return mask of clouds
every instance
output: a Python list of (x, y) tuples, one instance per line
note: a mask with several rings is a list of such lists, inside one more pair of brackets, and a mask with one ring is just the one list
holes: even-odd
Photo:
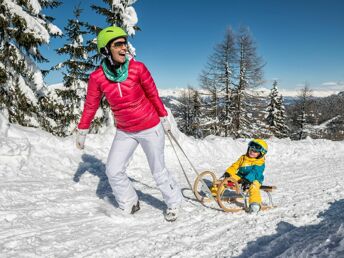
[(330, 81), (322, 83), (321, 87), (326, 89), (329, 90), (333, 90), (344, 91), (344, 81), (339, 81), (335, 82), (333, 81)]

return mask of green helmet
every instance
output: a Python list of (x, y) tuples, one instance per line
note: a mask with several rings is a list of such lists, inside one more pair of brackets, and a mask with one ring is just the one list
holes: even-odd
[(105, 28), (99, 32), (98, 36), (97, 37), (97, 47), (99, 52), (101, 53), (101, 49), (105, 47), (111, 40), (121, 37), (127, 37), (127, 35), (125, 31), (122, 28), (114, 26), (110, 26), (110, 27)]

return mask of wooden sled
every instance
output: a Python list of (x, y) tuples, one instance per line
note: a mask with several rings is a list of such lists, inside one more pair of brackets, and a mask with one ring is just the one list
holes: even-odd
[[(195, 181), (193, 189), (196, 199), (202, 203), (207, 203), (215, 200), (224, 212), (229, 212), (248, 211), (248, 189), (243, 189), (243, 185), (240, 184), (235, 180), (231, 178), (217, 179), (214, 173), (210, 171), (204, 171), (198, 175)], [(274, 207), (272, 200), (271, 192), (277, 188), (273, 186), (262, 185), (260, 189), (268, 198), (268, 203), (262, 203), (261, 210), (265, 210), (270, 209)], [(218, 188), (217, 193), (213, 195), (213, 199), (208, 195), (207, 191), (202, 190), (203, 182), (210, 188), (214, 185)]]

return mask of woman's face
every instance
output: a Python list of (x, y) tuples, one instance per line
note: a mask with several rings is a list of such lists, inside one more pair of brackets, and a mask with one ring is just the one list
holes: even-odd
[(113, 60), (117, 63), (121, 64), (125, 63), (126, 57), (127, 48), (128, 48), (127, 42), (126, 38), (118, 38), (113, 41), (110, 46), (110, 49)]

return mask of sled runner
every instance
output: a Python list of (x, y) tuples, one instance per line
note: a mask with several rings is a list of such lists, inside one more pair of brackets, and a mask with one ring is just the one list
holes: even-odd
[[(214, 173), (210, 171), (204, 171), (198, 175), (194, 183), (193, 191), (197, 199), (202, 203), (206, 203), (215, 200), (222, 210), (226, 212), (230, 212), (247, 211), (249, 206), (248, 199), (248, 185), (245, 183), (241, 183), (229, 177), (221, 179), (217, 179)], [(266, 210), (274, 207), (272, 200), (271, 192), (277, 188), (273, 186), (262, 185), (260, 190), (264, 192), (268, 198), (268, 203), (262, 203), (261, 210)], [(209, 198), (209, 194), (203, 191), (204, 187), (203, 185), (204, 183), (210, 188), (217, 189), (217, 192), (212, 191), (213, 198)]]

